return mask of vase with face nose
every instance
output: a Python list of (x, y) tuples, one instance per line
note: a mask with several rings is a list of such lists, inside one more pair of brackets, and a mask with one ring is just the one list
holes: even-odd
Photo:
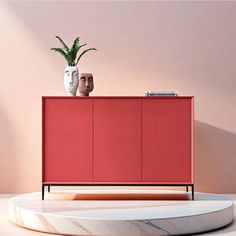
[(76, 96), (76, 94), (79, 84), (79, 72), (77, 67), (75, 66), (68, 66), (65, 68), (64, 75), (64, 85), (66, 92), (68, 96)]
[(82, 96), (89, 96), (89, 94), (92, 90), (93, 92), (94, 86), (94, 82), (93, 75), (90, 73), (81, 73), (79, 77), (79, 95)]

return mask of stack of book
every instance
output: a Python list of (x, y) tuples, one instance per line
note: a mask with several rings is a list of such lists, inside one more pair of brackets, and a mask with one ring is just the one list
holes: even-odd
[(174, 91), (146, 91), (145, 94), (147, 96), (177, 96), (178, 94)]

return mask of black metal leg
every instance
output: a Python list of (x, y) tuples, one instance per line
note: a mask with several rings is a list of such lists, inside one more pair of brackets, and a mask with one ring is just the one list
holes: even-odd
[(50, 185), (48, 185), (48, 192), (50, 192)]
[(192, 184), (192, 200), (194, 200), (194, 184)]
[(42, 200), (44, 200), (44, 184), (42, 184)]
[(188, 192), (188, 184), (186, 187), (186, 192)]

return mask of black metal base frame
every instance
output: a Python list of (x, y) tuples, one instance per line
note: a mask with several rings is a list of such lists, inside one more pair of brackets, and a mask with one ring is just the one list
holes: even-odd
[(44, 200), (45, 190), (45, 186), (49, 187), (48, 188), (48, 192), (50, 192), (50, 187), (53, 186), (167, 186), (172, 186), (178, 187), (185, 186), (186, 188), (186, 192), (190, 191), (188, 187), (190, 186), (192, 191), (192, 200), (194, 200), (194, 184), (42, 184), (42, 200)]

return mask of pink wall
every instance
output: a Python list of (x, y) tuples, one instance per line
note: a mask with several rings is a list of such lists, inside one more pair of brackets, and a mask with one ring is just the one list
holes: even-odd
[(95, 79), (95, 89), (92, 95), (144, 95), (145, 90), (176, 90), (181, 95), (195, 95), (196, 145), (196, 191), (219, 192), (236, 192), (236, 186), (234, 182), (236, 178), (236, 126), (235, 122), (236, 118), (236, 65), (236, 2), (136, 2), (132, 1), (122, 2), (73, 2), (15, 1), (15, 2), (0, 2), (0, 69), (1, 84), (0, 89), (0, 193), (16, 193), (34, 191), (39, 191), (41, 182), (41, 96), (48, 95), (65, 95), (63, 84), (63, 72), (66, 64), (60, 56), (48, 49), (59, 45), (54, 36), (59, 35), (69, 43), (79, 34), (82, 42), (87, 42), (89, 47), (96, 47), (98, 51), (89, 53), (83, 57), (78, 69), (82, 72), (93, 72)]

